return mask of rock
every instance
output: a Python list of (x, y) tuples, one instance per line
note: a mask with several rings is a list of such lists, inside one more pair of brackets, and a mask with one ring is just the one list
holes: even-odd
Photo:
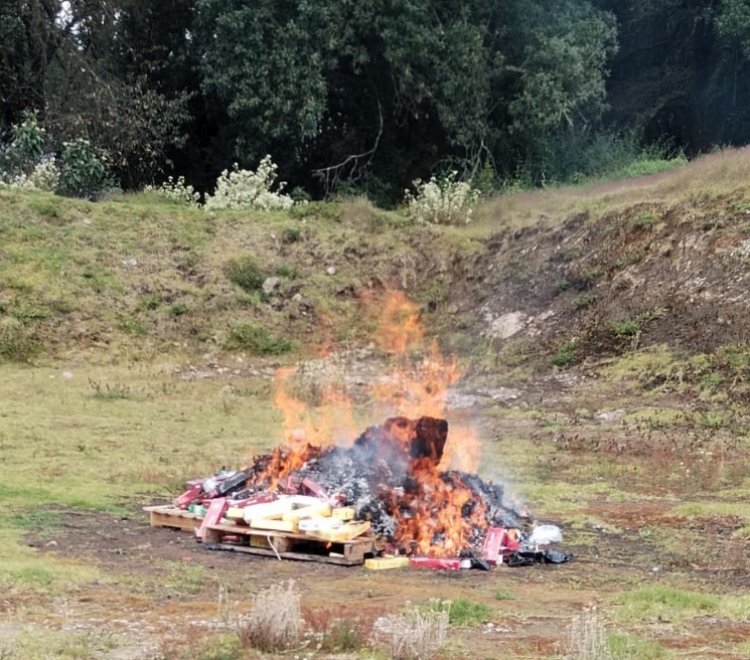
[(302, 301), (302, 297), (301, 293), (297, 292), (292, 298), (293, 301), (296, 302), (300, 302)]
[(335, 267), (331, 266), (327, 267), (329, 268), (326, 268), (326, 273), (331, 276), (335, 275), (337, 271)]
[(620, 420), (626, 413), (626, 411), (622, 409), (611, 411), (603, 411), (595, 415), (595, 419), (599, 421), (608, 422), (616, 422)]
[(139, 262), (134, 258), (130, 257), (122, 260), (122, 264), (127, 268), (132, 269), (136, 268), (139, 266)]
[(491, 325), (489, 333), (493, 337), (501, 339), (507, 339), (515, 335), (525, 328), (529, 319), (528, 315), (522, 312), (510, 312), (499, 317), (491, 321)]
[(67, 371), (63, 371), (61, 375), (63, 379), (67, 380), (71, 380), (73, 377), (73, 373), (70, 371), (65, 370)]
[(503, 387), (488, 389), (478, 391), (482, 395), (487, 396), (496, 402), (510, 402), (519, 399), (523, 395), (521, 391), (516, 389)]
[(275, 289), (279, 287), (281, 281), (279, 277), (269, 277), (264, 281), (262, 285), (262, 289), (265, 294), (270, 295)]

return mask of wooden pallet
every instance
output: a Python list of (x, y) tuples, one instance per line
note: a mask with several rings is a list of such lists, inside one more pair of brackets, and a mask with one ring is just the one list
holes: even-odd
[(203, 543), (208, 549), (232, 551), (271, 557), (304, 561), (313, 561), (350, 566), (363, 564), (367, 555), (372, 555), (375, 541), (373, 536), (364, 536), (345, 542), (330, 542), (314, 538), (308, 535), (263, 530), (236, 525), (220, 524), (209, 526), (205, 529)]
[(170, 505), (145, 506), (143, 510), (149, 513), (150, 523), (151, 527), (165, 527), (178, 529), (188, 531), (192, 531), (198, 528), (201, 524), (202, 518), (189, 511), (177, 508)]

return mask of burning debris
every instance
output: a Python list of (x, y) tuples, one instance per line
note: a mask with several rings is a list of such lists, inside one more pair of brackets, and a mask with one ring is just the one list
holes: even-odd
[(188, 482), (188, 490), (173, 502), (182, 508), (209, 502), (198, 535), (202, 537), (205, 529), (222, 521), (282, 533), (305, 534), (315, 539), (345, 542), (367, 534), (378, 540), (378, 553), (409, 557), (411, 565), (455, 570), (473, 566), (486, 569), (504, 559), (510, 565), (525, 565), (542, 561), (557, 563), (570, 560), (570, 554), (539, 550), (534, 534), (528, 535), (532, 520), (504, 502), (502, 486), (485, 481), (474, 474), (453, 470), (441, 471), (439, 467), (448, 438), (448, 423), (444, 420), (425, 416), (415, 420), (397, 416), (362, 433), (351, 447), (328, 446), (324, 448), (301, 442), (297, 448), (277, 447), (272, 453), (256, 457), (251, 467), (239, 472), (220, 472), (206, 480)]
[(181, 510), (191, 509), (201, 521), (197, 534), (208, 546), (230, 549), (255, 545), (255, 553), (301, 558), (300, 547), (308, 541), (339, 543), (332, 553), (344, 563), (363, 563), (365, 554), (390, 555), (392, 559), (380, 558), (370, 566), (381, 568), (401, 565), (406, 557), (411, 565), (450, 569), (472, 566), (486, 569), (501, 560), (515, 566), (540, 561), (559, 563), (570, 560), (570, 555), (544, 550), (531, 533), (531, 517), (505, 502), (503, 487), (476, 476), (480, 444), (471, 427), (452, 421), (450, 434), (445, 410), (447, 389), (461, 376), (455, 358), (443, 358), (435, 342), (416, 365), (406, 354), (419, 346), (423, 335), (417, 308), (398, 292), (390, 294), (379, 308), (382, 321), (378, 337), (382, 351), (401, 360), (391, 360), (391, 371), (372, 384), (371, 397), (375, 405), (387, 411), (385, 423), (368, 428), (346, 447), (336, 443), (356, 437), (351, 403), (343, 390), (334, 386), (320, 387), (314, 409), (288, 391), (295, 370), (279, 369), (273, 401), (283, 417), (288, 445), (255, 457), (247, 469), (235, 472), (222, 471), (207, 479), (188, 482), (187, 491), (173, 502)]

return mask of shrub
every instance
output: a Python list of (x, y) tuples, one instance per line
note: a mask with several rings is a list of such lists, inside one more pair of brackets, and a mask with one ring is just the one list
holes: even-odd
[(552, 359), (552, 365), (563, 368), (572, 365), (576, 360), (576, 343), (574, 340), (570, 340), (561, 344)]
[(54, 155), (49, 155), (36, 164), (29, 174), (21, 173), (9, 180), (9, 185), (14, 187), (32, 191), (55, 192), (59, 184), (60, 175), (56, 160)]
[(294, 203), (291, 197), (280, 192), (285, 188), (285, 182), (280, 182), (276, 193), (271, 190), (277, 180), (277, 167), (272, 161), (271, 157), (267, 155), (260, 162), (256, 171), (243, 170), (235, 163), (232, 171), (224, 170), (218, 178), (214, 194), (206, 197), (205, 210), (210, 211), (225, 209), (265, 210), (290, 209)]
[(182, 175), (175, 180), (170, 176), (158, 187), (148, 185), (143, 189), (147, 192), (154, 193), (174, 203), (189, 206), (198, 207), (200, 200), (200, 194), (195, 190), (193, 186), (186, 183), (185, 179)]
[(12, 184), (13, 179), (32, 172), (42, 156), (46, 137), (44, 129), (39, 126), (36, 117), (29, 113), (21, 124), (12, 126), (10, 133), (10, 141), (0, 147), (0, 178), (6, 183)]
[(244, 290), (250, 292), (260, 289), (265, 279), (265, 275), (250, 256), (245, 256), (231, 261), (226, 265), (225, 272), (228, 278)]
[(278, 651), (287, 648), (298, 640), (302, 627), (302, 620), (300, 606), (300, 594), (293, 580), (289, 580), (286, 584), (273, 585), (255, 596), (249, 615), (240, 621), (240, 637), (244, 645), (266, 652)]
[(433, 176), (428, 182), (414, 181), (415, 193), (408, 190), (404, 193), (409, 216), (416, 221), (437, 224), (460, 224), (470, 222), (472, 213), (479, 197), (479, 191), (472, 188), (471, 184), (457, 180), (457, 172), (453, 171), (442, 177), (438, 178)]
[(106, 153), (92, 146), (88, 140), (81, 139), (63, 143), (60, 161), (60, 177), (58, 189), (59, 193), (68, 196), (92, 199), (105, 190), (113, 186), (114, 182), (108, 171)]
[(423, 611), (415, 610), (401, 616), (381, 617), (375, 621), (373, 632), (374, 643), (382, 648), (395, 660), (424, 660), (435, 656), (443, 645), (447, 635), (449, 616), (448, 611)]
[(25, 361), (29, 359), (36, 350), (36, 344), (30, 331), (19, 320), (10, 318), (0, 320), (0, 363), (2, 360), (15, 361)]
[(232, 328), (227, 343), (227, 347), (231, 349), (247, 350), (256, 355), (279, 355), (287, 352), (291, 350), (293, 346), (292, 341), (286, 337), (281, 337), (272, 335), (264, 328), (251, 324), (242, 324)]

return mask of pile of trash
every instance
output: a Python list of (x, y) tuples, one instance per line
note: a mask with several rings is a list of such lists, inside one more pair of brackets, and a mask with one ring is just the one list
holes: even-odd
[(306, 532), (343, 540), (366, 533), (378, 538), (378, 554), (409, 559), (410, 565), (452, 569), (471, 567), (485, 568), (503, 561), (511, 566), (569, 562), (573, 555), (548, 547), (563, 540), (559, 528), (552, 525), (535, 525), (530, 515), (505, 502), (503, 487), (466, 472), (438, 469), (448, 437), (448, 421), (425, 416), (415, 420), (397, 416), (362, 433), (350, 447), (311, 445), (302, 439), (289, 447), (278, 447), (270, 453), (255, 457), (251, 466), (241, 471), (220, 471), (211, 477), (188, 482), (186, 491), (173, 502), (178, 508), (189, 509), (201, 517), (208, 516), (212, 500), (222, 499), (221, 513), (216, 509), (211, 522), (222, 519), (246, 520), (258, 514), (247, 513), (265, 504), (279, 522), (262, 528), (283, 531)]

